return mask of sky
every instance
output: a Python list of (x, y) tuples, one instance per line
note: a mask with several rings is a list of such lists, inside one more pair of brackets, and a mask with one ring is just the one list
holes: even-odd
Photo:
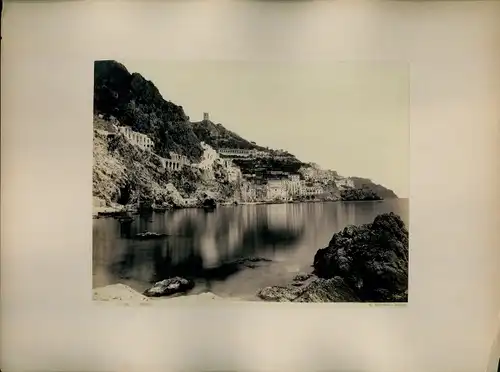
[(153, 82), (165, 99), (182, 106), (192, 121), (202, 120), (203, 112), (209, 112), (211, 120), (260, 145), (289, 151), (302, 161), (316, 163), (325, 169), (335, 170), (344, 176), (356, 176), (368, 178), (391, 189), (400, 197), (409, 197), (409, 70), (407, 64), (392, 62), (266, 62), (242, 61), (158, 61), (120, 60), (130, 72), (137, 72)]

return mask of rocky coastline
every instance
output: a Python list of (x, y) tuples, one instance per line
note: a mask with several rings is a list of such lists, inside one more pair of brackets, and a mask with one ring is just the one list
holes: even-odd
[(354, 177), (342, 177), (336, 171), (322, 169), (316, 164), (302, 162), (287, 151), (260, 146), (227, 129), (220, 123), (212, 123), (207, 112), (202, 121), (192, 121), (181, 106), (164, 99), (153, 83), (138, 73), (130, 73), (125, 66), (115, 61), (96, 61), (94, 68), (94, 101), (93, 178), (94, 216), (107, 217), (125, 210), (132, 212), (145, 206), (148, 210), (159, 211), (183, 208), (202, 208), (206, 198), (211, 198), (219, 205), (243, 204), (248, 201), (254, 204), (274, 204), (290, 202), (347, 201), (363, 201), (397, 197), (392, 191), (367, 179)]
[[(236, 203), (232, 202), (223, 202), (217, 205), (224, 207), (234, 207), (252, 205), (270, 205), (293, 204), (301, 204), (345, 202), (357, 202), (361, 203), (365, 202), (382, 201), (385, 199), (370, 199), (354, 200), (341, 199), (337, 200), (318, 200), (296, 201), (266, 201), (244, 202), (240, 202)], [(132, 205), (126, 206), (93, 207), (92, 213), (93, 219), (106, 218), (115, 218), (119, 219), (125, 215), (127, 216), (141, 213), (140, 209)], [(151, 208), (149, 212), (155, 212), (159, 213), (179, 209), (204, 209), (201, 203), (198, 205), (174, 205), (157, 208)]]
[(319, 249), (314, 256), (312, 273), (300, 274), (288, 286), (274, 286), (263, 288), (257, 296), (266, 301), (289, 302), (381, 302), (385, 303), (408, 302), (408, 264), (409, 260), (408, 231), (401, 217), (391, 212), (377, 216), (372, 223), (359, 226), (351, 225), (334, 234), (327, 247)]
[[(409, 260), (408, 239), (408, 230), (400, 217), (392, 212), (378, 215), (371, 223), (358, 226), (350, 225), (338, 232), (334, 233), (327, 247), (318, 249), (313, 259), (311, 273), (298, 273), (288, 285), (262, 287), (256, 294), (256, 300), (272, 302), (300, 302), (304, 303), (337, 302), (404, 303), (408, 301), (408, 264)], [(180, 295), (190, 297), (189, 293), (195, 286), (195, 282), (190, 278), (172, 277), (156, 282), (142, 294), (135, 293), (134, 296), (143, 301), (148, 298), (176, 298)], [(271, 260), (258, 257), (238, 259), (230, 264), (253, 269), (272, 262)], [(94, 299), (113, 296), (113, 288), (107, 287), (94, 289)], [(117, 291), (124, 291), (124, 286), (118, 286)], [(209, 298), (215, 299), (216, 295), (210, 293)], [(134, 292), (129, 288), (124, 293)]]

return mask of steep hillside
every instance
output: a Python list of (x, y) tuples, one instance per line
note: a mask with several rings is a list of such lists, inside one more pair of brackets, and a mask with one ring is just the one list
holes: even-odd
[(243, 138), (237, 134), (227, 129), (221, 124), (215, 124), (208, 120), (203, 120), (205, 121), (191, 123), (193, 131), (199, 139), (203, 139), (203, 141), (215, 149), (226, 148), (256, 149), (260, 150), (264, 150), (266, 149)]
[(371, 180), (366, 178), (356, 177), (351, 177), (354, 183), (354, 187), (357, 189), (369, 190), (370, 191), (381, 198), (384, 199), (398, 198), (398, 196), (391, 190), (381, 185), (375, 183)]
[[(192, 162), (199, 163), (203, 152), (200, 142), (204, 142), (216, 149), (225, 148), (254, 149), (267, 152), (267, 157), (234, 159), (234, 163), (241, 168), (243, 174), (251, 174), (261, 179), (273, 177), (280, 172), (296, 173), (301, 169), (311, 168), (311, 164), (305, 164), (287, 152), (262, 147), (225, 128), (222, 124), (216, 124), (208, 120), (197, 122), (190, 122), (183, 107), (165, 99), (154, 84), (138, 73), (130, 73), (125, 66), (113, 60), (95, 61), (94, 70), (94, 116), (103, 118), (97, 129), (112, 131), (111, 120), (114, 124), (130, 126), (134, 131), (146, 134), (154, 141), (154, 153), (168, 159), (171, 152), (187, 156)], [(103, 139), (99, 137), (94, 145), (94, 176), (95, 196), (106, 200), (107, 204), (123, 199), (131, 187), (131, 198), (142, 189), (145, 194), (154, 198), (153, 190), (156, 186), (163, 187), (168, 180), (188, 195), (200, 189), (212, 189), (230, 196), (232, 188), (220, 181), (211, 180), (212, 184), (205, 184), (200, 188), (199, 182), (208, 182), (206, 175), (198, 174), (192, 169), (186, 169), (176, 173), (159, 174), (157, 170), (158, 159), (155, 155), (141, 153), (140, 149), (125, 143), (120, 143), (119, 136), (113, 141), (118, 141), (117, 148), (104, 151)], [(373, 193), (383, 198), (397, 198), (396, 193), (368, 179), (353, 177), (355, 189), (365, 190), (358, 193), (351, 192), (346, 198), (350, 200)], [(225, 178), (216, 173), (219, 180)]]
[(173, 151), (186, 156), (193, 160), (198, 160), (202, 153), (198, 138), (192, 129), (182, 107), (164, 99), (153, 83), (147, 80), (141, 75), (137, 73), (129, 73), (125, 66), (115, 61), (96, 61), (94, 68), (94, 114), (102, 114), (106, 117), (113, 116), (123, 125), (131, 126), (134, 130), (149, 135), (155, 143), (155, 152), (168, 158), (168, 152)]
[[(201, 171), (195, 168), (185, 166), (181, 171), (163, 171), (158, 156), (131, 144), (121, 135), (106, 135), (94, 130), (93, 155), (94, 159), (93, 172), (93, 196), (107, 206), (128, 205), (137, 205), (139, 200), (148, 204), (178, 206), (182, 206), (185, 198), (197, 198), (202, 199), (205, 193), (217, 199), (223, 199), (230, 198), (234, 192), (235, 186), (226, 182), (205, 179)], [(225, 177), (220, 170), (216, 176), (221, 180)]]
[(273, 172), (284, 172), (296, 174), (300, 168), (305, 165), (294, 157), (287, 159), (265, 158), (258, 158), (254, 159), (250, 158), (234, 159), (233, 163), (239, 167), (243, 174), (254, 174), (258, 177), (263, 178), (271, 177)]

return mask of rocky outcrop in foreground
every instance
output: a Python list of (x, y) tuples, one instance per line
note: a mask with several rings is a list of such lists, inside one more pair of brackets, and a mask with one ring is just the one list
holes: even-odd
[(408, 294), (408, 232), (400, 217), (392, 213), (378, 215), (371, 224), (356, 226), (351, 225), (341, 231), (334, 234), (327, 247), (318, 250), (314, 258), (314, 273), (309, 275), (302, 275), (287, 286), (276, 286), (264, 288), (258, 293), (258, 297), (268, 301), (291, 302), (406, 302)]
[(324, 279), (310, 274), (304, 276), (308, 278), (302, 281), (295, 279), (289, 286), (275, 286), (267, 287), (258, 292), (257, 296), (261, 299), (268, 301), (283, 302), (358, 302), (359, 300), (353, 292), (340, 277), (335, 277), (331, 279)]
[(154, 286), (148, 289), (144, 293), (144, 295), (150, 297), (154, 297), (169, 296), (178, 293), (184, 293), (194, 288), (195, 283), (192, 280), (179, 277), (176, 277), (163, 280), (154, 284)]

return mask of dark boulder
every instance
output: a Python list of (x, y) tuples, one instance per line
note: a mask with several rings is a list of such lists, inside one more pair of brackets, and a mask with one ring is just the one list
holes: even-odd
[(154, 297), (169, 296), (178, 293), (185, 293), (194, 288), (194, 283), (192, 280), (179, 277), (175, 277), (166, 279), (156, 283), (150, 288), (143, 293), (149, 297)]
[(408, 286), (408, 232), (404, 223), (399, 216), (391, 212), (377, 216), (371, 224), (356, 226), (348, 226), (341, 231), (334, 234), (327, 247), (318, 250), (314, 258), (314, 273), (321, 278), (329, 279), (335, 277), (340, 277), (361, 301), (372, 302), (406, 302)]

